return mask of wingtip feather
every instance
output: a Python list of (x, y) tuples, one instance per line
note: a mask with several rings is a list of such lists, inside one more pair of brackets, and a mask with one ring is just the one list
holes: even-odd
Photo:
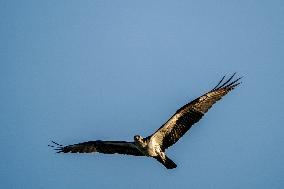
[(48, 144), (48, 146), (52, 148), (52, 149), (56, 151), (56, 153), (62, 153), (64, 148), (64, 146), (54, 141), (51, 141), (52, 144)]
[(233, 89), (234, 88), (243, 82), (238, 82), (244, 77), (242, 76), (232, 81), (233, 77), (238, 73), (236, 72), (235, 72), (229, 77), (228, 81), (227, 79), (224, 83), (222, 83), (224, 80), (225, 76), (223, 76), (221, 80), (219, 82), (211, 91), (213, 91), (223, 88), (229, 88)]

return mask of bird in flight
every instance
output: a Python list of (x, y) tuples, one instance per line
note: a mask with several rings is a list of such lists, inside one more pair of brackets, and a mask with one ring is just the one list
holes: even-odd
[(193, 125), (200, 120), (203, 116), (212, 106), (216, 102), (240, 84), (240, 78), (234, 79), (235, 73), (224, 82), (225, 76), (223, 77), (213, 89), (178, 109), (175, 114), (156, 131), (151, 135), (144, 138), (139, 135), (134, 135), (134, 142), (120, 141), (106, 141), (98, 140), (85, 142), (64, 146), (53, 141), (51, 145), (47, 145), (53, 148), (59, 153), (92, 153), (97, 152), (107, 154), (121, 154), (137, 156), (145, 156), (154, 158), (168, 169), (173, 169), (178, 166), (166, 155), (165, 150), (175, 144), (191, 127)]

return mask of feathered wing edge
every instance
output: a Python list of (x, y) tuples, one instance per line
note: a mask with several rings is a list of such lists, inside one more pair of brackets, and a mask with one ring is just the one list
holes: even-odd
[[(211, 100), (210, 99), (214, 100), (211, 106), (206, 106), (207, 110), (209, 110), (213, 104), (219, 100), (229, 92), (242, 83), (238, 81), (243, 78), (241, 77), (240, 77), (232, 81), (233, 77), (237, 74), (235, 72), (227, 81), (223, 82), (226, 77), (227, 76), (223, 76), (222, 78), (215, 87), (208, 92), (199, 97), (185, 105), (176, 111), (176, 114), (189, 109), (190, 107), (191, 109), (194, 105), (199, 104), (203, 105), (202, 103), (207, 100)], [(202, 114), (207, 113), (205, 112), (201, 112)], [(199, 109), (195, 108), (196, 111), (199, 111), (197, 110)]]
[(222, 78), (214, 88), (208, 92), (185, 105), (176, 111), (176, 113), (164, 124), (152, 135), (146, 138), (150, 139), (154, 137), (156, 141), (160, 143), (162, 149), (166, 149), (178, 141), (191, 127), (193, 125), (200, 120), (203, 116), (212, 106), (215, 103), (241, 83), (239, 80), (243, 77), (240, 77), (232, 81), (232, 80), (236, 73), (234, 73), (228, 80), (224, 82), (225, 76), (222, 77)]
[(95, 141), (92, 141), (84, 142), (76, 144), (64, 146), (53, 141), (52, 142), (51, 140), (52, 144), (47, 146), (53, 147), (52, 148), (58, 153), (93, 153), (97, 152), (107, 154), (120, 154), (129, 155), (140, 156), (144, 156), (136, 147), (134, 143), (133, 142), (119, 141), (104, 141), (99, 140)]
[(230, 83), (229, 83), (233, 78), (236, 74), (236, 71), (227, 81), (222, 84), (221, 84), (224, 79), (227, 76), (223, 76), (221, 80), (219, 82), (210, 92), (217, 90), (223, 87), (226, 88), (231, 88), (231, 90), (233, 89), (240, 84), (241, 84), (240, 79), (242, 79), (242, 77), (240, 77), (236, 79)]

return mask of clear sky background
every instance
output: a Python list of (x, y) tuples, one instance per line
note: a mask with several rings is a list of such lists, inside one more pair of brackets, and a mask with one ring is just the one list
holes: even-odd
[[(284, 188), (284, 120), (283, 111), (284, 75), (284, 0), (202, 1), (137, 1), (133, 0), (113, 1), (51, 1), (0, 1), (0, 130), (0, 188), (69, 188), (192, 188), (197, 189), (210, 188), (251, 189)], [(132, 140), (135, 134), (148, 136), (164, 123), (178, 108), (212, 88), (225, 74), (229, 75), (235, 71), (240, 76), (244, 76), (242, 85), (219, 102), (172, 148), (167, 151), (169, 157), (175, 161), (178, 166), (175, 170), (167, 170), (152, 158), (115, 155), (91, 154), (56, 154), (47, 146), (52, 139), (63, 144), (71, 144), (91, 140)]]

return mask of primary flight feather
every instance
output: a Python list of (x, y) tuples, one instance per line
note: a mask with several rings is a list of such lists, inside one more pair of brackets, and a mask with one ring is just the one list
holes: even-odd
[(240, 84), (240, 78), (234, 79), (235, 73), (224, 82), (225, 75), (213, 89), (182, 107), (165, 123), (155, 132), (151, 135), (144, 138), (139, 135), (134, 135), (134, 142), (118, 141), (103, 141), (99, 140), (86, 142), (64, 146), (53, 141), (50, 147), (54, 147), (58, 153), (91, 153), (96, 152), (108, 154), (115, 154), (115, 153), (128, 155), (153, 157), (161, 163), (168, 169), (176, 168), (177, 166), (173, 161), (166, 156), (165, 150), (177, 142), (191, 127), (193, 125), (200, 120), (203, 116), (212, 106), (215, 103)]

